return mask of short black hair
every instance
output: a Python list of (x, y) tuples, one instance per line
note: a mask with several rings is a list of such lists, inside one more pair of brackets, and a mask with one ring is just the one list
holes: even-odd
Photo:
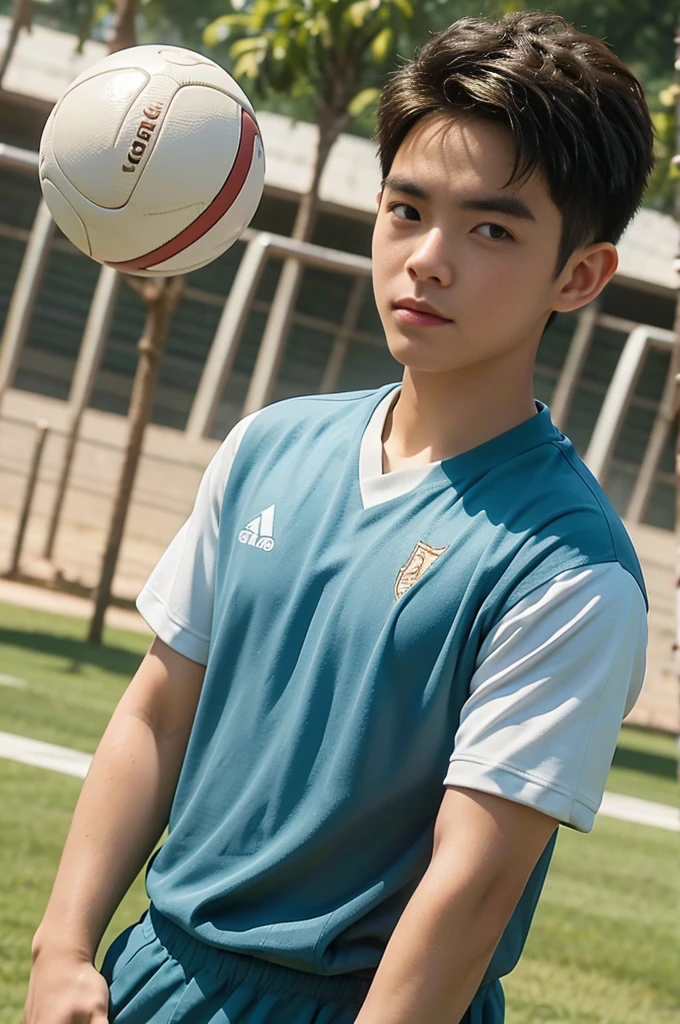
[(397, 152), (411, 128), (426, 115), (440, 113), (484, 119), (509, 126), (516, 146), (514, 167), (507, 185), (521, 182), (537, 169), (544, 174), (552, 199), (564, 217), (555, 278), (577, 248), (604, 240), (616, 244), (639, 207), (653, 166), (654, 130), (641, 83), (603, 40), (573, 28), (559, 14), (524, 10), (496, 20), (464, 17), (431, 37), (412, 58), (389, 77), (378, 104), (376, 137), (383, 179), (387, 176)]

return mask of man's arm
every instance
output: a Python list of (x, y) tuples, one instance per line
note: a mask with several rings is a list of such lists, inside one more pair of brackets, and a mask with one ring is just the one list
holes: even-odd
[(536, 809), (479, 791), (457, 787), (447, 788), (436, 820), (432, 858), (426, 872), (405, 909), (387, 945), (368, 994), (354, 1024), (458, 1024), (477, 991), (497, 945), (535, 865), (559, 823)]
[(643, 683), (647, 632), (645, 600), (635, 579), (616, 562), (564, 571), (517, 603), (500, 621), (483, 644), (461, 716), (445, 781), (447, 788), (437, 817), (432, 861), (394, 930), (356, 1024), (457, 1024), (480, 985), (494, 951), (533, 870), (559, 822), (589, 832), (602, 797), (622, 719), (632, 707)]
[(93, 958), (104, 931), (120, 901), (145, 862), (166, 825), (195, 712), (205, 668), (179, 654), (156, 638), (115, 710), (99, 744), (78, 800), (49, 902), (34, 941), (34, 955), (58, 942), (59, 947), (70, 946)]

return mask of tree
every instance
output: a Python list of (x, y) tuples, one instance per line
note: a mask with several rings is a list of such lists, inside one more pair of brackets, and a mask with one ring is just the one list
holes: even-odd
[[(294, 239), (311, 240), (318, 214), (320, 178), (331, 150), (340, 133), (378, 97), (380, 76), (395, 64), (399, 43), (406, 38), (408, 24), (414, 13), (409, 0), (249, 0), (232, 0), (232, 10), (208, 25), (203, 38), (210, 47), (227, 46), (234, 77), (246, 81), (246, 90), (264, 97), (273, 92), (311, 101), (319, 133), (310, 186), (300, 201), (292, 233)], [(292, 258), (284, 263), (258, 354), (258, 361), (271, 356), (274, 369), (266, 386), (250, 401), (255, 407), (266, 404), (280, 362), (302, 278), (303, 266)]]
[(207, 26), (224, 11), (224, 0), (193, 0), (192, 4), (184, 0), (144, 0), (140, 13), (142, 22), (143, 41), (161, 40), (197, 50), (207, 50), (202, 36)]
[[(676, 435), (675, 458), (676, 493), (676, 540), (678, 544), (676, 551), (676, 590), (675, 595), (676, 613), (675, 662), (676, 683), (680, 691), (680, 489), (678, 482), (680, 475), (680, 431)], [(674, 326), (675, 340), (672, 356), (676, 385), (673, 420), (676, 425), (680, 411), (680, 291), (676, 299), (675, 321)], [(674, 90), (675, 112), (675, 156), (672, 163), (676, 166), (680, 163), (680, 86), (676, 85)], [(675, 30), (675, 69), (680, 71), (680, 18)], [(676, 221), (680, 222), (680, 179), (675, 182), (674, 205), (674, 214)], [(677, 775), (680, 782), (680, 746), (678, 746)], [(680, 257), (676, 262), (676, 271), (680, 274)]]
[(117, 0), (116, 5), (113, 32), (108, 47), (110, 53), (136, 45), (136, 36), (135, 23), (137, 11), (137, 0)]
[(101, 643), (105, 612), (110, 601), (111, 589), (145, 433), (151, 415), (159, 368), (171, 317), (182, 296), (185, 277), (138, 279), (126, 276), (129, 284), (143, 296), (147, 306), (145, 328), (138, 344), (139, 358), (133, 386), (128, 415), (129, 428), (126, 449), (116, 491), (98, 585), (95, 595), (95, 604), (88, 634), (88, 642)]
[(22, 27), (30, 31), (32, 15), (32, 0), (14, 0), (11, 21), (6, 45), (0, 61), (0, 89), (6, 71), (16, 46)]
[[(128, 438), (114, 501), (89, 630), (88, 640), (93, 643), (101, 643), (105, 612), (110, 600), (112, 583), (119, 554), (146, 428), (151, 417), (160, 364), (172, 315), (183, 293), (186, 276), (142, 279), (125, 274), (126, 281), (145, 299), (147, 309), (145, 326), (138, 345), (139, 356), (128, 413)], [(135, 43), (135, 29), (136, 0), (118, 0), (114, 32), (109, 43), (110, 53)]]

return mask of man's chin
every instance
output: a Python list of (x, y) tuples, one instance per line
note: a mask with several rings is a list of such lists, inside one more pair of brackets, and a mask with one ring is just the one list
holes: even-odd
[(469, 364), (467, 360), (461, 359), (459, 365), (451, 359), (451, 351), (444, 353), (432, 344), (421, 338), (406, 339), (401, 338), (387, 338), (387, 348), (394, 359), (408, 369), (419, 372), (446, 373), (455, 371)]

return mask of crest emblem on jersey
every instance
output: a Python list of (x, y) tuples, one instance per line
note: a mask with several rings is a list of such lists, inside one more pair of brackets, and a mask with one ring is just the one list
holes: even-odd
[(422, 576), (429, 567), (448, 549), (449, 545), (439, 548), (434, 548), (423, 541), (419, 541), (405, 565), (401, 567), (397, 575), (394, 588), (394, 593), (397, 600), (407, 592)]
[(275, 505), (273, 504), (247, 523), (244, 529), (239, 532), (238, 538), (241, 543), (250, 545), (266, 551), (271, 551), (275, 544), (273, 534)]

